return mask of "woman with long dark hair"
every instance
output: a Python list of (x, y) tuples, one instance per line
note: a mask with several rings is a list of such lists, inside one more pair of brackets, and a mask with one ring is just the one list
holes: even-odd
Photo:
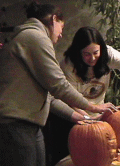
[[(60, 64), (63, 71), (67, 79), (77, 90), (79, 92), (83, 95), (83, 97), (93, 104), (102, 104), (104, 103), (105, 95), (109, 85), (110, 79), (110, 74), (112, 69), (119, 69), (120, 71), (120, 52), (116, 50), (110, 46), (106, 45), (106, 44), (102, 36), (97, 29), (96, 29), (92, 27), (82, 27), (77, 31), (69, 48), (65, 51), (63, 59)], [(66, 165), (64, 166), (74, 165), (71, 159), (70, 155), (68, 155), (55, 166), (57, 166)], [(104, 114), (100, 116), (100, 114), (96, 112), (88, 111), (84, 110), (89, 115), (86, 115), (92, 119), (101, 120)], [(65, 133), (67, 124), (69, 122), (64, 122), (66, 123), (64, 129), (62, 127), (62, 133)], [(64, 149), (66, 146), (66, 150), (69, 144), (64, 144)], [(76, 108), (75, 109), (76, 111), (80, 112), (82, 111)], [(68, 135), (69, 133), (70, 132), (66, 133), (68, 139)], [(116, 109), (119, 109), (119, 106), (117, 106)], [(108, 113), (108, 114), (105, 115), (109, 115), (109, 111), (105, 113)], [(71, 128), (69, 127), (68, 132)], [(68, 140), (65, 141), (68, 142)]]
[[(109, 85), (110, 77), (110, 73), (111, 69), (120, 69), (120, 52), (119, 52), (110, 46), (106, 45), (106, 44), (102, 36), (97, 29), (96, 29), (92, 27), (82, 27), (77, 31), (69, 48), (65, 51), (64, 56), (64, 58), (61, 63), (61, 67), (68, 80), (86, 99), (92, 103), (96, 104), (100, 104), (104, 103), (105, 95)], [(91, 114), (90, 110), (89, 113)]]

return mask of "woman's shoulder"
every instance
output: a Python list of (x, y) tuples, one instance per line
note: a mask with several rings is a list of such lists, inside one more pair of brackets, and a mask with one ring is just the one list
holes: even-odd
[(107, 46), (107, 50), (109, 54), (113, 54), (120, 51), (118, 51), (118, 50), (113, 47), (109, 45), (105, 45)]
[(72, 63), (68, 57), (67, 60), (64, 56), (60, 62), (60, 67), (64, 70), (72, 69), (72, 71), (74, 67)]
[(112, 46), (108, 45), (106, 45), (107, 49), (108, 52), (112, 50), (114, 48)]
[(109, 46), (107, 45), (109, 59), (109, 63), (108, 63), (110, 68), (116, 69), (120, 69), (120, 52), (116, 49), (111, 46)]
[(119, 50), (116, 49), (111, 46), (107, 45), (107, 49), (109, 57), (115, 57), (120, 56), (120, 54)]

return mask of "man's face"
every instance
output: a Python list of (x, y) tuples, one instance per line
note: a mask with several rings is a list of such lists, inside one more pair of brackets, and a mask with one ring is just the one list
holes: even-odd
[(57, 43), (58, 39), (62, 37), (62, 33), (64, 26), (64, 21), (58, 20), (57, 20), (55, 16), (55, 19), (53, 15), (53, 28), (52, 41), (54, 44)]

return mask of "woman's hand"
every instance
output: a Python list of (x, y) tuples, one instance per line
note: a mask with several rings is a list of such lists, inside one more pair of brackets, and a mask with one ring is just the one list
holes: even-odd
[(120, 106), (116, 106), (116, 108), (119, 112), (120, 109)]
[(113, 112), (117, 111), (117, 109), (113, 104), (109, 102), (110, 103), (108, 103), (97, 105), (90, 104), (90, 106), (86, 109), (88, 110), (95, 113), (103, 113), (107, 111)]
[(112, 114), (114, 114), (114, 112), (107, 111), (103, 113), (100, 119), (101, 121), (105, 119), (104, 118), (106, 119), (108, 117)]
[(91, 104), (89, 108), (86, 110), (88, 110), (94, 113), (99, 113), (101, 114), (94, 117), (95, 116), (91, 116), (85, 111), (81, 109), (79, 109), (75, 107), (72, 109), (76, 110), (74, 111), (71, 118), (73, 122), (77, 123), (81, 123), (79, 122), (85, 120), (84, 115), (86, 115), (90, 117), (90, 119), (95, 120), (100, 120), (105, 112), (108, 114), (108, 115), (113, 113), (113, 112), (117, 111), (117, 107), (116, 107), (111, 103), (104, 103), (106, 104), (95, 105)]
[(97, 120), (98, 121), (102, 118), (102, 114), (99, 114), (95, 116), (91, 116), (89, 117), (93, 120)]

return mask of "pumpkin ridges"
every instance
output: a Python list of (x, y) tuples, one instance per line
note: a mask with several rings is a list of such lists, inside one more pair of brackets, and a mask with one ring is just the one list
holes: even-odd
[[(71, 156), (73, 160), (73, 163), (78, 157), (79, 159), (79, 154), (82, 154), (82, 149), (80, 148), (79, 150), (79, 146), (76, 146), (80, 143), (79, 142), (78, 140), (80, 140), (76, 138), (82, 138), (82, 142), (83, 140), (82, 144), (86, 144), (87, 142), (85, 141), (87, 140), (83, 138), (85, 137), (86, 138), (87, 132), (88, 132), (86, 127), (86, 131), (85, 129), (86, 133), (84, 133), (84, 129), (82, 128), (81, 127), (81, 132), (77, 132), (79, 131), (79, 125), (76, 125), (71, 129), (70, 134), (72, 134), (76, 137), (70, 137), (68, 142), (70, 142), (68, 144), (70, 145), (69, 148), (70, 151), (76, 151), (80, 152), (76, 154), (76, 156), (73, 155), (75, 154), (71, 154)], [(71, 146), (71, 144), (73, 141), (75, 146)], [(77, 133), (78, 133), (78, 135), (74, 134)], [(75, 163), (76, 165), (76, 162)]]
[[(98, 141), (97, 144), (98, 144), (99, 141), (100, 141), (100, 146), (102, 146), (105, 147), (105, 141), (104, 141), (104, 138), (102, 133), (103, 132), (103, 126), (100, 126), (103, 125), (101, 124), (101, 125), (96, 125), (96, 129), (95, 131), (97, 136), (97, 132), (99, 129), (100, 135), (102, 137), (102, 141), (101, 141), (100, 137), (96, 139), (98, 139)], [(99, 151), (99, 156), (97, 156), (97, 159), (100, 156), (102, 159), (105, 153), (106, 154), (104, 150), (105, 150), (105, 148), (104, 149), (102, 149), (99, 151), (99, 147), (98, 147), (98, 151)], [(99, 163), (101, 165), (101, 163)], [(102, 132), (101, 131), (102, 131)], [(103, 145), (102, 145), (103, 144)], [(98, 146), (98, 145), (97, 145)]]
[[(104, 148), (104, 156), (105, 154), (107, 159), (109, 156), (110, 160), (108, 160), (108, 166), (112, 163), (113, 159), (116, 157), (117, 153), (117, 144), (116, 139), (117, 138), (112, 136), (114, 135), (115, 136), (115, 133), (113, 133), (114, 131), (113, 132), (112, 127), (110, 128), (108, 123), (105, 123), (107, 124), (102, 126), (104, 129), (105, 130), (101, 129), (100, 131), (101, 133), (104, 132), (105, 133), (104, 137), (105, 136), (102, 142), (104, 144), (103, 147), (106, 146), (106, 148)], [(97, 127), (101, 128), (101, 126), (99, 126)], [(100, 135), (104, 136), (103, 135), (103, 134)], [(110, 133), (111, 133), (113, 134), (109, 134)], [(107, 141), (107, 145), (106, 143)]]
[(118, 146), (119, 150), (120, 148), (120, 130), (119, 132), (120, 128), (120, 111), (119, 111), (117, 112), (116, 112), (108, 116), (106, 116), (106, 113), (104, 114), (101, 120), (104, 121), (108, 122), (112, 127), (115, 132), (117, 138)]
[[(106, 136), (107, 132), (106, 134), (107, 130), (107, 129), (106, 125), (108, 124), (104, 125), (103, 124), (102, 122), (101, 125), (96, 125), (96, 131), (95, 129), (96, 135), (98, 130), (99, 130), (100, 134), (99, 132), (99, 137), (97, 138), (99, 143), (99, 146), (97, 145), (99, 153), (98, 154), (97, 158), (101, 157), (100, 158), (102, 159), (99, 163), (100, 166), (102, 165), (104, 159), (104, 163), (106, 159), (106, 166), (109, 166), (111, 164), (112, 160), (111, 159), (109, 160), (107, 159), (111, 156), (110, 151), (108, 148), (110, 148), (108, 145), (108, 140)], [(104, 131), (104, 136), (103, 134)], [(105, 148), (100, 148), (103, 147)], [(106, 143), (107, 141), (107, 145)], [(110, 132), (111, 134), (111, 131)]]
[[(111, 158), (111, 155), (109, 149), (108, 150), (109, 143), (107, 142), (107, 145), (106, 144), (107, 139), (106, 136), (103, 136), (103, 132), (105, 134), (108, 126), (109, 127), (110, 127), (109, 133), (108, 134), (114, 135), (114, 139), (115, 137), (116, 139), (115, 134), (111, 126), (106, 124), (108, 122), (98, 122), (94, 124), (80, 125), (76, 125), (71, 129), (68, 140), (69, 148), (72, 160), (76, 166), (109, 166), (112, 161), (110, 158)], [(95, 144), (96, 140), (101, 143), (100, 144), (100, 145), (96, 143)], [(112, 138), (113, 138), (113, 136), (109, 137)], [(93, 144), (93, 146), (90, 145)], [(77, 142), (76, 140), (77, 138)], [(102, 144), (102, 148), (101, 146)]]
[[(94, 125), (92, 124), (90, 125), (89, 126), (89, 134), (88, 139), (90, 136), (90, 140), (89, 140), (92, 144), (93, 145), (92, 148), (90, 142), (89, 145), (90, 147), (88, 153), (89, 154), (91, 150), (92, 152), (90, 157), (86, 156), (88, 157), (88, 163), (91, 163), (91, 165), (96, 165), (97, 164), (96, 161), (98, 160), (98, 156), (99, 150), (98, 146), (96, 146), (96, 141), (94, 141), (95, 138), (98, 139), (96, 132), (97, 128), (97, 126), (95, 123)], [(94, 160), (95, 157), (96, 160)], [(91, 131), (93, 132), (90, 132)]]
[[(93, 157), (92, 153), (89, 152), (92, 151), (93, 153), (94, 150), (91, 146), (89, 142), (92, 142), (93, 144), (93, 140), (94, 134), (93, 130), (91, 130), (91, 126), (92, 128), (91, 124), (88, 124), (88, 128), (87, 126), (85, 127), (89, 130), (86, 132), (85, 140), (86, 138), (86, 145), (85, 145), (87, 148), (86, 147), (86, 151), (85, 155), (83, 154), (84, 155), (80, 158), (85, 158), (85, 161), (87, 157), (88, 159), (89, 160), (85, 162), (85, 166), (86, 165), (89, 163), (94, 163), (94, 161), (92, 157)], [(89, 140), (88, 142), (87, 137), (88, 135)], [(89, 132), (91, 131), (91, 133)]]
[[(115, 136), (116, 137), (108, 140), (108, 141), (110, 149), (111, 160), (112, 158), (114, 160), (116, 158), (117, 154), (117, 148), (118, 144), (117, 146), (116, 134)], [(114, 133), (115, 134), (115, 131), (113, 129)], [(112, 150), (116, 150), (115, 152)], [(108, 130), (110, 129), (109, 127)], [(109, 130), (109, 132), (110, 132), (110, 131)], [(115, 142), (116, 142), (116, 143), (115, 144)]]

